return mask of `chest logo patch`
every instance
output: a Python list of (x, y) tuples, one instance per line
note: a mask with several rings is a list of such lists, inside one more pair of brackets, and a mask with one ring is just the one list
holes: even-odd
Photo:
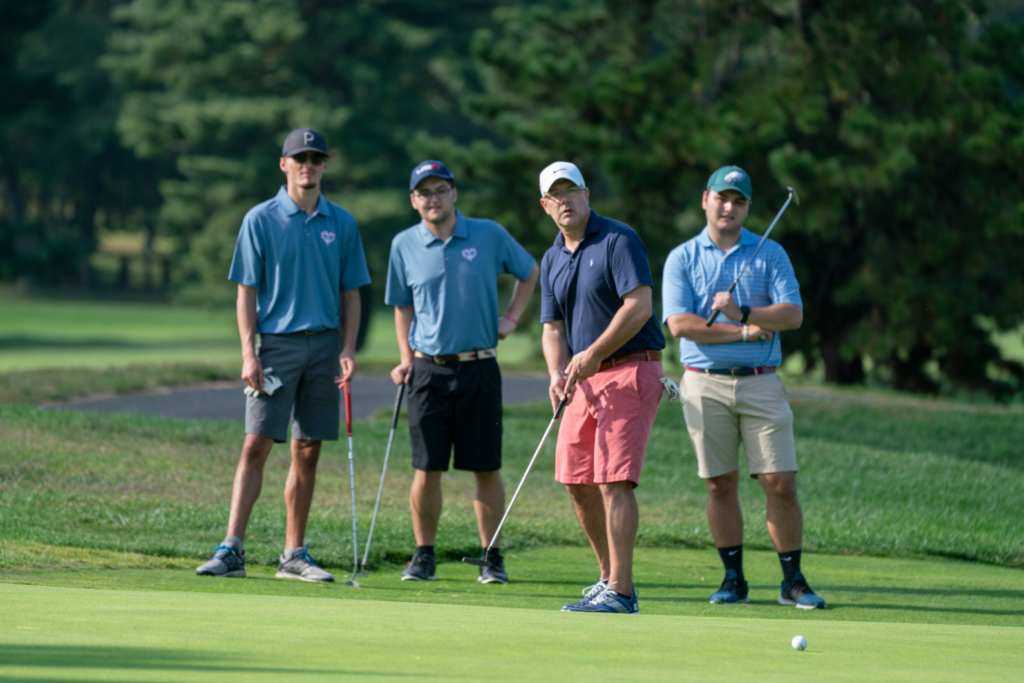
[(593, 267), (593, 259), (590, 259), (589, 263), (589, 267)]
[(320, 233), (320, 235), (325, 244), (329, 245), (336, 240), (336, 236), (334, 232), (325, 230)]
[(467, 260), (471, 262), (477, 257), (477, 250), (471, 247), (462, 250), (461, 255)]

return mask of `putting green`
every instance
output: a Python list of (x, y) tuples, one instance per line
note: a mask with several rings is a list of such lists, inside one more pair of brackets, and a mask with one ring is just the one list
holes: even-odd
[(171, 592), (113, 591), (0, 584), (0, 680), (43, 681), (169, 681), (276, 680), (292, 676), (305, 680), (408, 680), (418, 678), (508, 680), (808, 680), (981, 681), (1014, 679), (1024, 668), (1024, 629), (1011, 627), (808, 621), (798, 625), (809, 643), (808, 651), (796, 652), (788, 645), (798, 626), (787, 621), (705, 617), (584, 615), (545, 611), (449, 605)]

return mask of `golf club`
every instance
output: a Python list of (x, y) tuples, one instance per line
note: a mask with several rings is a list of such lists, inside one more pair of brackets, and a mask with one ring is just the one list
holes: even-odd
[(352, 515), (353, 555), (354, 553), (352, 579), (344, 583), (344, 586), (361, 587), (356, 578), (358, 567), (358, 558), (354, 480), (353, 440), (352, 435), (352, 414), (351, 397), (348, 380), (344, 382), (345, 413), (348, 441), (348, 458), (350, 478), (350, 484)]
[[(786, 201), (769, 227), (762, 237), (754, 251), (746, 261), (729, 288), (728, 293), (732, 294), (736, 287), (739, 280), (760, 249), (766, 239), (791, 202), (795, 200), (796, 204), (799, 205), (799, 198), (794, 187), (787, 187), (789, 192), (789, 196)], [(706, 326), (709, 327), (714, 323), (720, 311), (715, 310), (706, 321)]]
[(487, 560), (488, 554), (495, 541), (499, 536), (504, 523), (537, 458), (541, 451), (555, 423), (559, 420), (567, 399), (562, 399), (559, 403), (551, 421), (548, 426), (518, 486), (496, 530), (486, 548), (481, 559), (466, 557), (462, 558), (463, 562), (476, 566), (485, 567), (493, 567), (492, 563)]
[(366, 569), (368, 555), (372, 540), (375, 524), (380, 502), (391, 449), (396, 430), (400, 407), (404, 392), (405, 384), (399, 384), (394, 406), (391, 429), (383, 465), (377, 496), (362, 562), (362, 569), (364, 573)]

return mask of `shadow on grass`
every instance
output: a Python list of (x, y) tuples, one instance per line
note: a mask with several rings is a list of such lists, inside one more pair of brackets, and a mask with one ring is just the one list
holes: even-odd
[[(0, 645), (0, 660), (4, 667), (90, 669), (115, 669), (123, 671), (143, 670), (190, 671), (224, 671), (233, 679), (240, 674), (278, 673), (287, 676), (315, 674), (340, 676), (345, 675), (419, 677), (434, 677), (428, 672), (407, 673), (336, 669), (297, 669), (287, 666), (276, 667), (254, 665), (241, 657), (232, 657), (230, 653), (177, 649), (95, 646)], [(95, 680), (87, 677), (78, 680)], [(72, 680), (61, 677), (61, 681)]]
[(1007, 590), (997, 589), (993, 590), (977, 589), (938, 589), (894, 587), (862, 586), (821, 586), (821, 591), (834, 591), (856, 593), (873, 593), (915, 596), (960, 597), (978, 597), (996, 599), (1014, 599), (1019, 600), (1024, 599), (1024, 591)]

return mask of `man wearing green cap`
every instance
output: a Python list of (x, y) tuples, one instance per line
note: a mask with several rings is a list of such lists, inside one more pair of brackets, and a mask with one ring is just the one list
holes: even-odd
[[(714, 171), (701, 200), (708, 224), (700, 234), (673, 250), (666, 261), (663, 282), (663, 318), (673, 336), (680, 338), (680, 360), (686, 369), (681, 384), (684, 416), (697, 455), (699, 476), (707, 480), (709, 525), (726, 571), (720, 589), (709, 597), (712, 604), (750, 602), (742, 564), (743, 521), (738, 496), (740, 442), (744, 447), (750, 477), (758, 479), (766, 495), (767, 525), (784, 572), (779, 603), (806, 609), (825, 608), (825, 602), (811, 590), (800, 569), (802, 538), (802, 512), (796, 490), (797, 466), (791, 413), (784, 384), (775, 369), (781, 362), (780, 332), (799, 328), (802, 321), (802, 303), (793, 268), (782, 246), (767, 239), (732, 294), (726, 291), (757, 246), (759, 238), (742, 227), (751, 206), (752, 185), (748, 174), (737, 166), (727, 166)], [(720, 321), (708, 327), (705, 322), (713, 311), (720, 311)]]

